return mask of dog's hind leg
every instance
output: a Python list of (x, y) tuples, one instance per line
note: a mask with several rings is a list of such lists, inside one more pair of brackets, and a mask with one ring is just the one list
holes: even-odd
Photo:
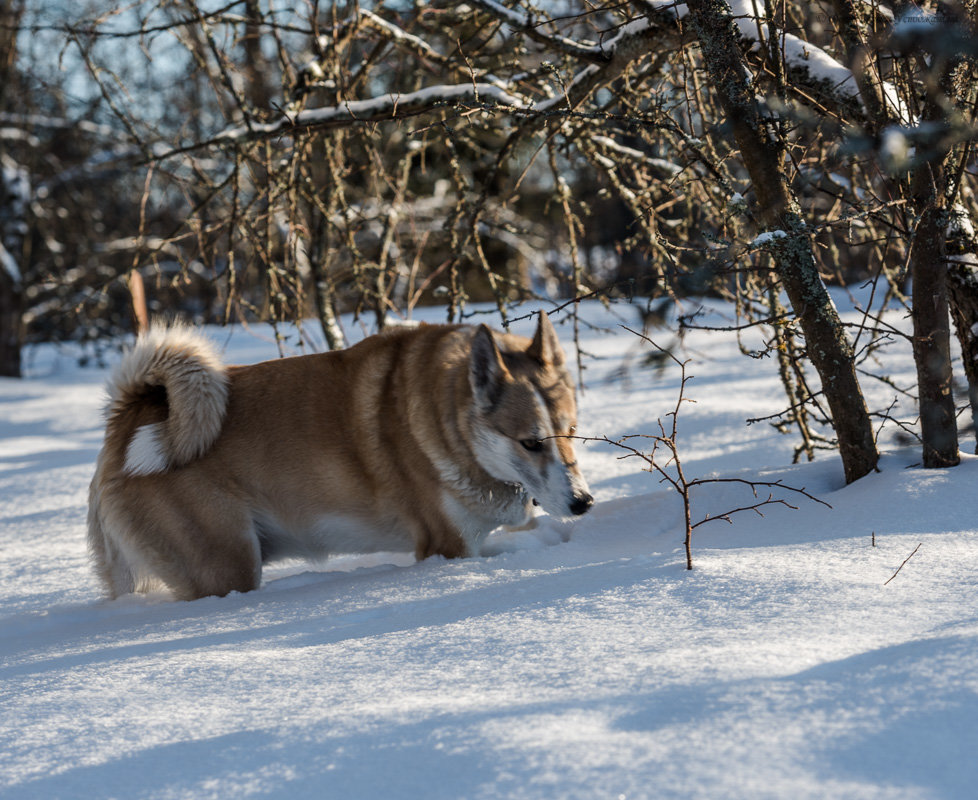
[(98, 498), (93, 491), (88, 514), (88, 542), (97, 572), (110, 600), (133, 592), (136, 587), (136, 578), (132, 567), (119, 548), (105, 530)]
[(136, 575), (134, 569), (121, 550), (115, 546), (111, 539), (105, 539), (105, 559), (102, 568), (103, 580), (108, 587), (110, 600), (136, 591)]
[(261, 556), (259, 540), (252, 521), (242, 509), (218, 503), (191, 514), (166, 503), (167, 509), (151, 520), (143, 518), (143, 542), (150, 558), (148, 566), (152, 573), (165, 583), (179, 600), (191, 600), (209, 596), (224, 596), (231, 592), (248, 592), (258, 588), (261, 580)]
[(136, 576), (131, 566), (123, 554), (109, 538), (104, 537), (91, 545), (92, 547), (96, 569), (106, 590), (108, 599), (115, 599), (126, 594), (130, 594), (136, 590)]
[(250, 591), (260, 586), (261, 560), (259, 539), (249, 514), (240, 502), (211, 487), (197, 486), (198, 503), (180, 502), (190, 495), (185, 485), (177, 485), (142, 493), (130, 490), (125, 493), (105, 492), (89, 508), (89, 541), (97, 569), (112, 598), (135, 591), (146, 591), (162, 582), (178, 599), (191, 600), (207, 596)]
[(178, 599), (191, 600), (209, 596), (224, 596), (232, 592), (244, 593), (258, 589), (261, 582), (261, 557), (259, 540), (252, 527), (244, 532), (235, 534), (232, 541), (220, 547), (201, 552), (197, 562), (191, 569), (183, 568), (179, 576), (164, 577)]

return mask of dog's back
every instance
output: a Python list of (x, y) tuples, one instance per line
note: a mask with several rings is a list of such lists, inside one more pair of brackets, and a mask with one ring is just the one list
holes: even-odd
[[(461, 556), (473, 552), (484, 533), (497, 525), (525, 520), (530, 499), (517, 476), (492, 475), (480, 461), (483, 434), (473, 384), (473, 342), (494, 353), (515, 386), (518, 372), (555, 368), (527, 354), (529, 340), (497, 334), (501, 353), (491, 335), (463, 326), (425, 326), (372, 337), (345, 351), (279, 360), (243, 367), (222, 367), (204, 338), (184, 330), (153, 329), (124, 359), (112, 378), (105, 443), (91, 488), (89, 540), (101, 574), (113, 597), (159, 579), (185, 598), (257, 588), (262, 562), (280, 556), (322, 557), (339, 552), (413, 548), (417, 555)], [(547, 413), (540, 400), (531, 414)]]

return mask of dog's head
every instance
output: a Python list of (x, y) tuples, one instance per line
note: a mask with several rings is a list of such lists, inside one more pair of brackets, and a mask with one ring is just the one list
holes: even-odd
[(556, 333), (546, 314), (541, 312), (536, 333), (531, 342), (516, 336), (499, 336), (499, 343), (489, 327), (480, 326), (473, 336), (469, 375), (474, 401), (473, 443), (476, 457), (484, 469), (497, 480), (521, 484), (529, 495), (551, 515), (562, 517), (584, 514), (594, 502), (578, 466), (572, 438), (578, 425), (575, 392)]

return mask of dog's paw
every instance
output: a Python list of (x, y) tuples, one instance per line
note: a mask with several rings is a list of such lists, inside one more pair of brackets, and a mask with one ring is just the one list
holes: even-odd
[(572, 523), (562, 522), (549, 517), (539, 516), (531, 519), (527, 524), (516, 527), (505, 526), (490, 535), (482, 545), (481, 554), (484, 558), (508, 553), (540, 550), (569, 541), (572, 527)]

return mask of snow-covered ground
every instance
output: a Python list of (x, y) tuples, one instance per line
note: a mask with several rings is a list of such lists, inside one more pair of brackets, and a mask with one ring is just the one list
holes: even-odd
[[(741, 356), (734, 335), (695, 333), (680, 352), (693, 376), (680, 417), (680, 446), (689, 478), (713, 473), (785, 482), (809, 490), (832, 508), (797, 497), (798, 511), (778, 506), (701, 526), (694, 535), (694, 571), (684, 570), (680, 507), (674, 494), (619, 450), (592, 442), (579, 455), (598, 502), (590, 514), (566, 525), (541, 517), (536, 531), (493, 535), (482, 558), (417, 562), (403, 554), (338, 558), (320, 565), (291, 563), (268, 568), (260, 591), (182, 604), (157, 595), (103, 602), (84, 547), (87, 488), (100, 442), (103, 369), (77, 367), (73, 355), (44, 347), (32, 351), (28, 379), (0, 381), (0, 798), (61, 798), (971, 798), (978, 790), (978, 459), (968, 456), (956, 470), (921, 471), (915, 450), (891, 446), (879, 472), (845, 488), (839, 459), (828, 453), (812, 464), (790, 465), (794, 439), (744, 419), (776, 412), (785, 405), (772, 361)], [(642, 347), (608, 312), (593, 304), (583, 336), (586, 389), (581, 398), (580, 433), (594, 436), (652, 432), (677, 399), (678, 369), (641, 367)], [(233, 362), (275, 357), (267, 331), (213, 331)], [(744, 505), (743, 487), (715, 484), (693, 496), (697, 518)], [(896, 345), (882, 356), (886, 373), (899, 386), (914, 382), (908, 346)], [(867, 379), (873, 405), (886, 408), (890, 388)]]

